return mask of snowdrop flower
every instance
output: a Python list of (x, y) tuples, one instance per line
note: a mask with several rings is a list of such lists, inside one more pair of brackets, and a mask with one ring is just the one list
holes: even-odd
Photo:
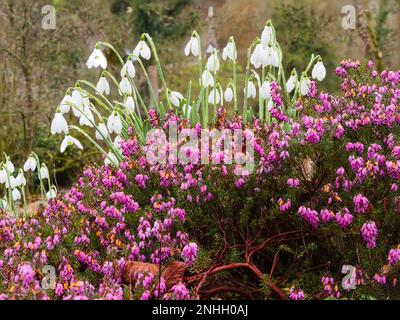
[(109, 136), (109, 133), (107, 128), (104, 122), (100, 122), (98, 126), (97, 127), (95, 135), (97, 140), (103, 140)]
[(89, 106), (85, 106), (83, 109), (83, 114), (82, 112), (81, 116), (79, 120), (79, 124), (82, 126), (85, 125), (89, 127), (93, 127), (94, 119), (94, 117), (91, 110)]
[(317, 79), (318, 81), (322, 81), (325, 77), (326, 75), (326, 71), (325, 67), (320, 59), (314, 66), (312, 72), (312, 77), (313, 79)]
[(74, 89), (71, 96), (72, 108), (73, 113), (75, 117), (80, 117), (81, 115), (80, 109), (81, 111), (83, 107), (83, 98), (79, 90), (75, 89)]
[(261, 35), (261, 42), (265, 45), (263, 46), (268, 46), (273, 40), (273, 30), (269, 22), (268, 21), (264, 28)]
[(214, 85), (214, 79), (210, 71), (206, 69), (205, 69), (202, 74), (201, 83), (204, 87), (213, 87)]
[(223, 50), (222, 55), (222, 57), (224, 61), (228, 59), (228, 58), (233, 61), (235, 61), (237, 58), (237, 54), (236, 45), (233, 39), (233, 37), (231, 37), (229, 41)]
[(215, 49), (208, 59), (206, 64), (206, 68), (211, 72), (215, 72), (219, 70), (220, 66), (219, 60), (217, 55), (217, 51)]
[[(80, 149), (82, 150), (83, 148), (82, 144), (75, 138), (69, 135), (66, 135), (61, 144), (60, 151), (62, 153), (66, 150), (67, 146), (70, 146), (74, 144), (76, 146)], [(48, 175), (48, 170), (47, 172), (47, 177)], [(43, 180), (43, 175), (42, 178)]]
[(251, 53), (250, 61), (252, 65), (256, 68), (258, 68), (261, 66), (265, 67), (268, 66), (268, 60), (267, 56), (268, 54), (263, 44), (262, 43), (258, 43), (255, 47), (255, 48), (252, 54)]
[(217, 103), (215, 104), (219, 104), (221, 100), (221, 94), (219, 89), (215, 89), (213, 88), (209, 94), (208, 101), (208, 103), (212, 104)]
[(6, 170), (11, 174), (14, 172), (15, 168), (13, 164), (10, 160), (7, 160), (6, 164), (5, 165)]
[(179, 107), (180, 105), (181, 100), (184, 98), (182, 94), (176, 91), (170, 91), (169, 96), (169, 98), (171, 102), (175, 107)]
[(19, 200), (21, 200), (21, 194), (19, 190), (15, 188), (15, 189), (12, 190), (12, 197), (15, 202)]
[(260, 89), (260, 97), (263, 99), (269, 99), (271, 97), (270, 93), (271, 89), (270, 86), (270, 82), (266, 81), (264, 81)]
[(124, 94), (131, 95), (133, 90), (132, 91), (132, 87), (128, 79), (129, 78), (123, 77), (120, 82), (119, 84), (120, 90), (120, 94)]
[(5, 170), (3, 169), (1, 169), (0, 172), (0, 184), (2, 184), (6, 183), (7, 179), (7, 174)]
[(123, 78), (128, 76), (132, 78), (136, 77), (135, 76), (135, 68), (131, 59), (128, 59), (126, 63), (124, 65), (121, 70), (121, 77)]
[(142, 57), (147, 60), (149, 60), (151, 57), (151, 53), (150, 49), (147, 44), (144, 40), (140, 40), (133, 52), (134, 56), (137, 57), (141, 56)]
[(53, 184), (50, 189), (46, 194), (47, 201), (48, 200), (55, 198), (57, 194), (57, 190), (55, 186)]
[(70, 109), (70, 105), (72, 102), (72, 97), (68, 94), (66, 94), (63, 98), (61, 102), (59, 107), (62, 114), (68, 113)]
[(109, 95), (110, 93), (110, 86), (106, 78), (107, 77), (101, 76), (96, 86), (96, 89), (99, 94), (104, 94)]
[(267, 65), (271, 65), (278, 68), (280, 63), (278, 54), (276, 48), (271, 46), (268, 46), (266, 50), (267, 56)]
[(57, 112), (56, 112), (54, 116), (54, 118), (51, 124), (51, 134), (54, 135), (54, 134), (64, 132), (66, 135), (68, 132), (68, 125), (65, 119), (62, 114), (63, 113)]
[(253, 98), (253, 100), (256, 96), (256, 88), (253, 82), (254, 81), (249, 80), (248, 82), (247, 89), (247, 98)]
[(119, 162), (117, 158), (114, 153), (110, 152), (107, 155), (107, 156), (104, 161), (105, 165), (116, 164), (118, 167), (119, 163)]
[(118, 113), (114, 111), (109, 117), (107, 121), (107, 127), (109, 131), (110, 134), (114, 132), (118, 135), (122, 132), (122, 124), (121, 119)]
[(197, 57), (200, 53), (199, 46), (199, 42), (196, 36), (192, 35), (191, 39), (188, 42), (185, 47), (184, 52), (187, 57), (191, 52), (192, 55)]
[(273, 107), (273, 103), (272, 99), (270, 99), (267, 104), (267, 110), (270, 111), (271, 111)]
[(47, 167), (43, 164), (42, 164), (41, 168), (40, 166), (39, 175), (40, 179), (49, 179), (49, 172)]
[(100, 66), (104, 69), (106, 69), (107, 65), (107, 61), (106, 58), (102, 52), (98, 47), (96, 44), (96, 47), (91, 54), (88, 59), (86, 64), (87, 64), (88, 69), (90, 69), (94, 67), (96, 68)]
[(115, 147), (119, 149), (121, 148), (120, 144), (123, 140), (120, 135), (117, 135), (114, 140), (113, 143), (114, 147)]
[(300, 91), (303, 96), (307, 95), (308, 94), (310, 81), (308, 78), (303, 78), (302, 80), (301, 78), (300, 85)]
[(0, 209), (6, 209), (8, 206), (7, 199), (3, 198), (5, 199), (0, 199)]
[(297, 77), (295, 73), (296, 72), (292, 72), (292, 73), (288, 80), (287, 81), (286, 86), (288, 94), (289, 93), (293, 91), (296, 86), (297, 82)]
[(37, 164), (35, 157), (31, 156), (30, 155), (24, 164), (23, 168), (25, 172), (29, 171), (30, 169), (33, 173), (36, 170)]
[(228, 86), (224, 93), (224, 100), (227, 102), (231, 102), (233, 99), (233, 91), (231, 87), (229, 86)]
[(134, 112), (135, 110), (135, 102), (132, 96), (128, 96), (126, 99), (125, 104), (124, 104), (127, 110), (131, 112)]
[(26, 180), (22, 172), (20, 172), (16, 177), (15, 179), (14, 177), (14, 186), (19, 186), (26, 185)]

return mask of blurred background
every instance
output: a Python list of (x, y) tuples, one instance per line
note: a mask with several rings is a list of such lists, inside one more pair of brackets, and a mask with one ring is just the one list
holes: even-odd
[[(398, 37), (400, 29), (400, 0), (341, 0), (337, 1), (317, 0), (102, 0), (0, 0), (0, 151), (9, 154), (14, 162), (21, 165), (33, 149), (46, 164), (53, 173), (59, 186), (70, 186), (85, 164), (100, 161), (96, 150), (86, 143), (83, 152), (71, 147), (61, 156), (59, 148), (62, 137), (50, 135), (50, 125), (53, 115), (67, 88), (74, 85), (76, 79), (87, 79), (96, 83), (99, 73), (86, 68), (85, 63), (96, 42), (100, 40), (112, 43), (119, 52), (126, 54), (134, 48), (142, 32), (148, 33), (154, 38), (170, 89), (185, 92), (189, 80), (197, 80), (197, 66), (194, 58), (184, 58), (183, 49), (194, 28), (200, 33), (203, 44), (203, 52), (212, 48), (222, 49), (231, 35), (235, 36), (240, 64), (245, 65), (247, 48), (253, 39), (260, 34), (267, 19), (271, 18), (284, 53), (284, 65), (289, 73), (294, 66), (298, 70), (304, 69), (312, 53), (321, 55), (327, 68), (328, 76), (322, 85), (328, 91), (337, 92), (339, 88), (334, 72), (335, 67), (343, 58), (374, 59), (379, 69), (387, 68), (400, 69), (400, 43)], [(43, 21), (54, 8), (55, 28), (43, 28)], [(149, 62), (146, 66), (154, 86), (158, 86), (157, 74), (154, 66)], [(118, 74), (119, 66), (110, 55), (109, 60), (111, 70)], [(137, 82), (146, 95), (146, 83), (138, 75)]]

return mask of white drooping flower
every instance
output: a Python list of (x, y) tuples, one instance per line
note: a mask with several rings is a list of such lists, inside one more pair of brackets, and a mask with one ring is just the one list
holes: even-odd
[(104, 55), (101, 50), (96, 47), (91, 54), (88, 59), (86, 65), (87, 63), (87, 67), (90, 69), (94, 67), (96, 68), (100, 66), (104, 69), (106, 69), (107, 65), (107, 61), (105, 56)]
[(172, 104), (176, 107), (179, 107), (180, 105), (181, 100), (184, 98), (182, 94), (180, 92), (174, 91), (170, 91), (169, 95), (169, 99)]
[(293, 91), (296, 86), (297, 82), (297, 78), (296, 74), (292, 73), (292, 74), (287, 81), (286, 86), (288, 94), (289, 93)]
[(208, 59), (206, 64), (206, 68), (211, 72), (214, 72), (219, 70), (220, 66), (219, 60), (217, 55), (217, 51), (215, 49)]
[(325, 67), (322, 62), (323, 61), (318, 61), (314, 66), (312, 72), (312, 78), (314, 79), (318, 79), (316, 80), (321, 81), (325, 78), (326, 74), (326, 71)]
[(231, 102), (233, 98), (233, 91), (231, 87), (229, 86), (228, 86), (225, 91), (224, 94), (224, 100), (227, 102)]
[(268, 46), (273, 39), (273, 30), (272, 28), (268, 23), (264, 28), (261, 35), (261, 42), (265, 45), (263, 46)]
[(261, 98), (265, 100), (265, 99), (269, 99), (271, 97), (270, 93), (271, 89), (270, 86), (270, 82), (266, 81), (264, 81), (260, 89), (260, 93), (259, 93)]
[(271, 65), (275, 67), (279, 67), (280, 64), (279, 57), (278, 53), (275, 47), (269, 46), (266, 48), (267, 58), (267, 65)]
[(26, 185), (26, 180), (22, 172), (20, 172), (14, 179), (14, 186), (11, 186), (14, 188), (16, 186), (21, 186)]
[(210, 91), (208, 99), (208, 103), (213, 104), (215, 103), (218, 104), (221, 102), (221, 93), (219, 89), (214, 88)]
[(127, 110), (131, 112), (134, 112), (135, 110), (135, 102), (132, 96), (128, 96), (126, 99), (125, 104), (124, 104)]
[(53, 184), (50, 189), (46, 194), (47, 201), (48, 200), (55, 198), (57, 194), (57, 190), (55, 186)]
[(253, 82), (254, 81), (249, 80), (247, 86), (247, 98), (253, 98), (253, 100), (256, 96), (256, 88)]
[(60, 148), (60, 152), (63, 153), (66, 149), (69, 146), (73, 145), (73, 144), (78, 147), (78, 148), (82, 150), (83, 148), (82, 144), (75, 138), (69, 135), (66, 135), (61, 144)]
[(147, 60), (149, 60), (151, 57), (151, 53), (150, 49), (147, 44), (144, 40), (140, 40), (139, 42), (133, 51), (134, 56), (138, 57), (140, 56)]
[(49, 179), (49, 172), (47, 166), (46, 167), (43, 163), (41, 167), (40, 166), (39, 175), (40, 179)]
[(72, 105), (72, 109), (74, 116), (79, 118), (81, 115), (81, 111), (79, 111), (83, 109), (83, 98), (80, 91), (76, 89), (75, 88), (72, 92), (71, 99)]
[(79, 124), (82, 126), (84, 125), (92, 128), (95, 120), (91, 110), (89, 106), (84, 106), (83, 111), (79, 120)]
[(63, 114), (58, 112), (56, 112), (54, 116), (53, 120), (51, 124), (51, 134), (54, 135), (54, 134), (64, 132), (66, 135), (68, 132), (68, 126), (67, 122), (63, 116)]
[(70, 109), (70, 105), (72, 102), (72, 97), (68, 94), (66, 94), (63, 98), (60, 104), (60, 112), (63, 114), (68, 113)]
[(21, 200), (21, 195), (20, 191), (16, 188), (12, 190), (12, 197), (14, 202), (15, 200), (15, 202), (19, 200)]
[(123, 140), (120, 135), (117, 135), (114, 140), (113, 143), (114, 147), (120, 150), (121, 152), (121, 143)]
[(111, 150), (107, 155), (104, 161), (104, 162), (106, 165), (115, 164), (118, 166), (119, 164), (119, 162), (117, 158), (113, 152), (112, 154)]
[(205, 69), (202, 74), (201, 81), (202, 86), (207, 87), (213, 87), (214, 85), (214, 79), (210, 71), (206, 69)]
[(120, 93), (123, 95), (125, 94), (127, 95), (131, 95), (133, 90), (131, 85), (127, 77), (123, 77), (120, 82), (119, 85), (120, 89)]
[(222, 57), (224, 61), (228, 59), (228, 58), (233, 61), (235, 61), (237, 58), (237, 54), (236, 45), (233, 39), (232, 37), (224, 48), (222, 53)]
[(250, 57), (250, 61), (252, 65), (256, 68), (258, 68), (262, 66), (264, 67), (268, 66), (268, 62), (267, 55), (268, 55), (267, 51), (262, 43), (258, 43), (255, 47), (254, 51), (253, 52)]
[(112, 112), (107, 121), (107, 127), (109, 131), (109, 132), (111, 135), (114, 131), (118, 136), (122, 131), (122, 124), (121, 119), (118, 113), (116, 112)]
[(136, 77), (135, 76), (135, 68), (131, 59), (128, 59), (126, 63), (124, 65), (121, 70), (121, 77), (123, 78), (128, 76), (132, 78)]
[(97, 127), (95, 135), (97, 140), (103, 140), (109, 136), (109, 133), (107, 128), (104, 122), (100, 122), (98, 126)]
[(199, 56), (200, 52), (199, 47), (199, 43), (198, 39), (194, 36), (192, 35), (191, 39), (188, 42), (185, 47), (184, 52), (187, 57), (190, 53), (194, 56)]
[(98, 93), (103, 95), (104, 94), (109, 95), (110, 93), (110, 86), (106, 78), (107, 77), (101, 76), (96, 86), (96, 89)]
[(7, 175), (6, 170), (2, 169), (0, 171), (0, 184), (2, 184), (6, 183), (7, 179)]
[(15, 168), (13, 164), (10, 160), (6, 160), (8, 161), (6, 162), (5, 167), (9, 174), (10, 172), (10, 174), (14, 173)]
[(24, 164), (23, 168), (25, 172), (29, 171), (30, 169), (33, 173), (35, 171), (37, 166), (37, 162), (35, 158), (35, 157), (32, 156), (28, 157), (28, 158)]
[(300, 89), (301, 95), (306, 96), (308, 93), (309, 89), (309, 85), (311, 81), (307, 78), (303, 78), (302, 80), (301, 78), (300, 85)]

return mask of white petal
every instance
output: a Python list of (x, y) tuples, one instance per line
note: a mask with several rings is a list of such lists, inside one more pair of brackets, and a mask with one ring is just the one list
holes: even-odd
[(229, 87), (225, 90), (224, 94), (224, 98), (226, 102), (231, 102), (233, 98), (233, 91), (231, 87)]

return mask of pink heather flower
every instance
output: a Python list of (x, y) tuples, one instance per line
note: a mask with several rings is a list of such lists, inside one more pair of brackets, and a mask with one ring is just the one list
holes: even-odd
[(341, 167), (337, 169), (336, 174), (338, 176), (343, 176), (345, 172), (345, 169), (342, 167)]
[(386, 276), (382, 275), (380, 275), (376, 273), (374, 276), (374, 281), (378, 283), (379, 284), (383, 285), (386, 284)]
[(360, 213), (364, 213), (368, 210), (369, 204), (369, 202), (367, 198), (360, 194), (358, 194), (353, 198), (354, 208), (355, 212)]
[(34, 280), (34, 272), (32, 268), (29, 264), (23, 264), (25, 265), (20, 265), (18, 269), (18, 280), (21, 280), (24, 287), (27, 288)]
[(173, 286), (170, 291), (174, 295), (177, 300), (186, 300), (190, 299), (189, 291), (183, 283), (178, 283)]
[(315, 229), (318, 227), (319, 223), (319, 221), (318, 212), (309, 208), (303, 207), (305, 206), (301, 206), (298, 210), (298, 212), (302, 219), (306, 221), (308, 223)]
[(235, 181), (235, 184), (236, 188), (240, 189), (245, 183), (245, 180), (243, 178), (239, 178), (239, 179)]
[(149, 179), (147, 175), (137, 174), (135, 178), (135, 181), (140, 188), (144, 189), (146, 185), (146, 183), (148, 180)]
[(279, 198), (277, 202), (278, 202), (279, 208), (281, 212), (285, 212), (289, 210), (291, 206), (291, 201), (289, 198), (286, 202), (281, 198)]
[(369, 249), (372, 249), (376, 247), (376, 240), (378, 232), (378, 230), (374, 221), (371, 221), (364, 224), (361, 229), (361, 235), (363, 240), (366, 244)]
[(394, 182), (391, 186), (390, 190), (392, 191), (390, 192), (396, 192), (398, 189), (398, 185), (395, 183)]
[(293, 286), (290, 290), (290, 292), (289, 299), (294, 300), (304, 300), (304, 292), (300, 289), (295, 289)]
[(371, 60), (369, 60), (367, 64), (367, 68), (370, 69), (372, 69), (374, 66), (375, 65), (373, 61)]
[(390, 265), (395, 265), (399, 260), (400, 262), (400, 248), (395, 248), (397, 249), (391, 249), (389, 252), (388, 257), (388, 261)]
[(305, 137), (307, 142), (311, 143), (312, 144), (317, 144), (320, 140), (320, 136), (318, 134), (314, 129), (311, 128), (307, 130)]
[(192, 265), (196, 259), (198, 252), (198, 247), (196, 243), (191, 242), (184, 247), (182, 251), (182, 256), (184, 260), (187, 265)]
[(335, 217), (337, 222), (343, 229), (348, 227), (351, 223), (353, 219), (353, 216), (347, 208), (346, 208), (342, 211), (337, 212)]
[(328, 222), (334, 219), (335, 217), (335, 216), (334, 212), (325, 208), (323, 210), (322, 208), (320, 212), (321, 220), (324, 222)]
[(292, 188), (298, 188), (300, 184), (299, 179), (295, 178), (296, 179), (292, 178), (289, 178), (287, 182), (287, 185)]

